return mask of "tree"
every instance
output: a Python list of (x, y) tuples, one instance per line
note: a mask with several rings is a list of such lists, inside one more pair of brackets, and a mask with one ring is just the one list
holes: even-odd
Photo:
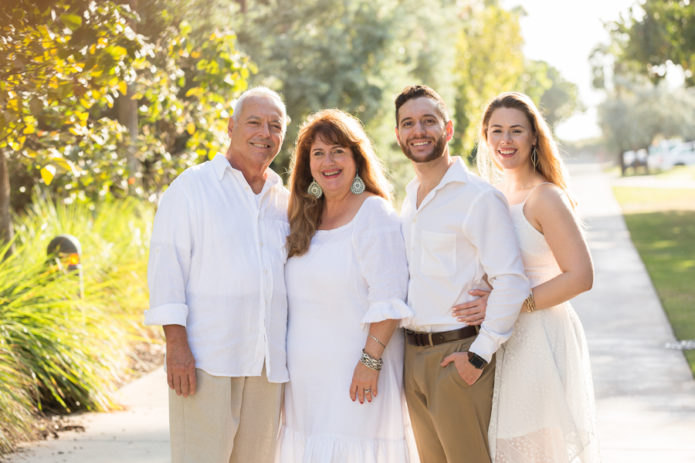
[(0, 14), (0, 240), (7, 241), (13, 237), (10, 216), (10, 181), (8, 173), (8, 157), (20, 161), (31, 168), (39, 169), (44, 182), (50, 185), (58, 167), (78, 175), (77, 167), (65, 157), (65, 153), (76, 146), (78, 137), (98, 137), (104, 125), (89, 126), (87, 122), (92, 108), (98, 102), (111, 106), (119, 91), (124, 92), (127, 84), (124, 80), (130, 66), (142, 48), (142, 41), (128, 26), (129, 8), (110, 2), (91, 2), (87, 4), (65, 0), (56, 2), (35, 2), (19, 0)]
[[(409, 164), (396, 144), (394, 134), (393, 98), (406, 84), (423, 83), (435, 88), (450, 105), (455, 124), (454, 152), (464, 153), (473, 147), (477, 120), (486, 102), (501, 90), (518, 89), (525, 70), (519, 21), (523, 10), (506, 11), (497, 0), (477, 0), (461, 2), (442, 0), (431, 2), (424, 9), (421, 2), (413, 0), (389, 0), (378, 2), (366, 0), (289, 0), (248, 0), (242, 3), (229, 0), (225, 6), (237, 8), (234, 18), (240, 48), (252, 58), (262, 72), (250, 78), (252, 83), (267, 85), (283, 93), (292, 121), (283, 149), (273, 166), (286, 173), (298, 127), (309, 113), (327, 107), (339, 107), (354, 114), (361, 119), (375, 142), (377, 151), (386, 162), (398, 192), (404, 187), (406, 176), (410, 176)], [(564, 118), (575, 105), (577, 91), (546, 67), (547, 96), (545, 101), (554, 119)], [(224, 0), (215, 0), (215, 9), (225, 10)]]
[(565, 79), (556, 68), (543, 61), (526, 60), (524, 72), (519, 78), (518, 89), (529, 95), (539, 108), (552, 129), (560, 122), (572, 116), (576, 111), (582, 107), (578, 99), (578, 89), (576, 84)]
[(695, 89), (670, 89), (664, 81), (656, 85), (643, 77), (627, 77), (618, 75), (614, 77), (615, 89), (608, 94), (606, 99), (598, 108), (599, 122), (608, 145), (618, 157), (622, 172), (626, 170), (621, 154), (628, 150), (648, 149), (657, 139), (679, 137), (688, 139), (695, 136), (695, 131), (692, 127), (695, 111)]
[[(61, 0), (46, 7), (22, 0), (1, 17), (0, 50), (0, 102), (4, 102), (0, 138), (0, 160), (9, 160), (11, 169), (27, 183), (21, 188), (31, 190), (31, 185), (42, 181), (60, 200), (89, 202), (106, 197), (132, 195), (153, 200), (178, 172), (192, 163), (211, 157), (223, 147), (230, 100), (246, 88), (248, 76), (254, 69), (248, 58), (235, 49), (235, 36), (228, 30), (215, 31), (209, 28), (195, 40), (191, 39), (191, 28), (182, 18), (193, 0), (155, 0), (137, 3), (138, 12), (109, 1), (84, 3), (78, 0)], [(9, 215), (9, 187), (6, 183), (5, 210), (3, 228), (11, 230)], [(147, 33), (137, 34), (132, 27)]]
[(454, 141), (454, 148), (461, 153), (469, 152), (475, 146), (482, 111), (489, 100), (503, 91), (518, 91), (528, 94), (539, 107), (552, 127), (559, 122), (570, 117), (579, 107), (577, 86), (563, 77), (558, 70), (545, 62), (525, 59), (522, 52), (523, 42), (519, 21), (526, 11), (519, 8), (508, 10), (501, 7), (496, 0), (479, 3), (471, 3), (463, 10), (465, 14), (456, 44), (457, 59), (454, 71), (456, 78), (457, 94), (455, 102), (458, 137)]
[(487, 102), (501, 91), (516, 89), (524, 68), (524, 62), (522, 50), (523, 42), (519, 21), (523, 11), (519, 10), (509, 11), (504, 9), (496, 2), (470, 3), (466, 10), (456, 42), (456, 64), (454, 68), (456, 89), (455, 110), (455, 119), (457, 134), (453, 143), (454, 151), (461, 153), (470, 152), (476, 142), (479, 120)]
[[(623, 173), (626, 169), (622, 155), (623, 151), (647, 148), (659, 138), (681, 137), (689, 139), (695, 136), (692, 128), (695, 110), (693, 70), (695, 65), (695, 11), (687, 1), (659, 0), (647, 0), (638, 7), (631, 8), (628, 14), (615, 23), (609, 24), (610, 41), (594, 48), (590, 57), (593, 76), (593, 87), (606, 91), (606, 100), (599, 106), (599, 117), (604, 137), (617, 156)], [(664, 80), (669, 63), (680, 65), (684, 72), (685, 82), (690, 88), (670, 88)]]
[(357, 115), (368, 124), (382, 111), (385, 91), (390, 88), (386, 71), (398, 61), (398, 54), (391, 53), (395, 26), (394, 1), (378, 2), (360, 0), (337, 2), (325, 0), (271, 1), (247, 5), (248, 13), (237, 15), (237, 28), (240, 47), (251, 56), (264, 72), (253, 79), (254, 83), (264, 84), (279, 90), (285, 99), (289, 115), (294, 122), (289, 129), (283, 151), (275, 163), (275, 167), (284, 170), (288, 168), (292, 142), (296, 136), (298, 126), (309, 113), (328, 107), (337, 107)]
[(666, 76), (666, 64), (672, 63), (680, 66), (684, 71), (687, 85), (691, 86), (695, 85), (695, 7), (690, 0), (646, 0), (638, 6), (632, 7), (627, 15), (612, 25), (614, 32), (625, 37), (621, 42), (619, 59), (637, 64), (641, 73), (648, 76), (656, 82)]
[(138, 102), (138, 136), (136, 142), (136, 157), (143, 171), (130, 173), (130, 185), (125, 187), (130, 194), (153, 199), (180, 171), (194, 163), (210, 159), (223, 149), (226, 138), (227, 121), (231, 113), (231, 100), (247, 88), (249, 75), (256, 69), (247, 56), (236, 49), (236, 36), (230, 29), (199, 29), (195, 35), (193, 28), (183, 17), (194, 2), (156, 0), (138, 5), (143, 33), (153, 50), (145, 66), (140, 66), (136, 71), (137, 77), (132, 84), (133, 92), (132, 98)]
[(410, 164), (400, 151), (394, 136), (393, 98), (406, 84), (425, 83), (434, 87), (448, 99), (453, 100), (454, 90), (452, 84), (453, 50), (446, 45), (457, 29), (457, 6), (445, 0), (432, 2), (425, 8), (416, 0), (390, 0), (375, 2), (368, 0), (289, 0), (247, 0), (245, 13), (238, 10), (233, 16), (241, 50), (251, 56), (261, 72), (251, 78), (252, 84), (267, 85), (283, 94), (292, 121), (282, 150), (272, 166), (282, 173), (287, 173), (294, 141), (299, 127), (308, 114), (324, 108), (338, 107), (351, 113), (361, 119), (374, 142), (377, 153), (385, 162), (398, 195), (403, 189), (410, 174)]

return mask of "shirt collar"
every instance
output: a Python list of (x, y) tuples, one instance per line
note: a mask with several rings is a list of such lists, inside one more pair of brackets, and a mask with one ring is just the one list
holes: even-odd
[(442, 179), (436, 188), (437, 189), (441, 188), (448, 183), (452, 183), (456, 182), (461, 183), (466, 183), (469, 181), (469, 177), (470, 173), (463, 160), (460, 156), (453, 156), (452, 158), (454, 162), (447, 171)]
[(261, 192), (262, 195), (266, 191), (272, 188), (281, 187), (283, 186), (282, 177), (270, 168), (266, 169), (267, 177)]
[(221, 153), (217, 153), (211, 161), (217, 178), (221, 181), (227, 168), (232, 168), (231, 165), (225, 155)]
[[(217, 178), (221, 181), (228, 168), (230, 173), (240, 181), (247, 182), (240, 170), (234, 168), (224, 154), (218, 152), (211, 162)], [(266, 191), (279, 185), (282, 186), (282, 180), (280, 176), (270, 168), (266, 169), (267, 177), (261, 194)]]
[[(467, 183), (469, 180), (470, 172), (460, 156), (452, 156), (453, 163), (447, 170), (437, 186), (432, 191), (436, 191), (442, 188), (449, 183), (453, 183), (457, 182), (462, 183)], [(407, 196), (415, 196), (420, 183), (419, 179), (416, 176), (406, 187)]]

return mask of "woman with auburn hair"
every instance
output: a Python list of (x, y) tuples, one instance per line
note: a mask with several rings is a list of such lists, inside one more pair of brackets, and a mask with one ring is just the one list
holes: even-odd
[(343, 111), (332, 109), (313, 114), (301, 128), (295, 150), (290, 181), (288, 256), (285, 272), (288, 298), (287, 355), (290, 381), (285, 390), (284, 413), (277, 455), (278, 462), (348, 462), (397, 463), (409, 461), (402, 396), (403, 337), (394, 333), (401, 319), (413, 315), (404, 301), (407, 292), (408, 270), (399, 220), (390, 203), (389, 186), (371, 144), (358, 120)]
[[(583, 328), (569, 300), (592, 287), (593, 269), (590, 255), (574, 210), (574, 204), (567, 191), (567, 174), (548, 125), (529, 97), (517, 92), (501, 93), (489, 103), (483, 115), (478, 155), (479, 170), (505, 194), (519, 241), (526, 273), (531, 283), (532, 293), (525, 301), (511, 337), (498, 352), (489, 440), (493, 462), (536, 463), (546, 462), (591, 463), (599, 461), (597, 437), (595, 427), (595, 407), (589, 356)], [(454, 307), (454, 314), (463, 322), (472, 317), (464, 308)]]

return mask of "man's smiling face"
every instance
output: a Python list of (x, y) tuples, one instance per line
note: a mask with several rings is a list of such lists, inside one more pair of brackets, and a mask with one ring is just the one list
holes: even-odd
[(427, 97), (419, 97), (407, 101), (398, 109), (398, 125), (396, 131), (398, 141), (404, 153), (408, 158), (417, 163), (429, 162), (438, 159), (444, 154), (447, 142), (450, 137), (449, 123), (445, 122), (441, 113), (434, 100)]

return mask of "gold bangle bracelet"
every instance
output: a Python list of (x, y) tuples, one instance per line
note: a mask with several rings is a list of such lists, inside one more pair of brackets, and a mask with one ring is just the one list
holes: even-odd
[(535, 300), (532, 292), (524, 301), (524, 307), (526, 307), (526, 311), (530, 313), (536, 310)]

